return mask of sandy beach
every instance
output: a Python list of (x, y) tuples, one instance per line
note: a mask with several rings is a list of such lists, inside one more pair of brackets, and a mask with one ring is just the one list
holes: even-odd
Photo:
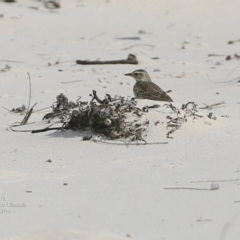
[[(239, 159), (240, 129), (240, 61), (239, 46), (240, 1), (234, 0), (204, 0), (200, 1), (186, 0), (181, 1), (165, 0), (61, 0), (59, 8), (47, 8), (43, 1), (31, 0), (19, 0), (13, 3), (0, 1), (0, 43), (1, 47), (0, 62), (0, 137), (0, 239), (9, 240), (78, 240), (122, 240), (126, 239), (147, 240), (240, 240), (240, 163)], [(37, 133), (12, 131), (9, 126), (21, 122), (25, 114), (11, 112), (13, 108), (29, 105), (29, 72), (31, 83), (31, 106), (37, 103), (27, 124), (13, 129), (20, 130), (42, 129), (50, 125), (47, 120), (42, 120), (43, 116), (51, 111), (51, 106), (61, 92), (74, 102), (79, 96), (84, 101), (91, 101), (92, 90), (96, 90), (99, 97), (103, 98), (107, 94), (132, 98), (135, 80), (123, 75), (138, 69), (145, 69), (156, 84), (169, 93), (174, 101), (173, 105), (181, 109), (182, 104), (193, 102), (197, 105), (200, 118), (190, 118), (168, 139), (166, 126), (167, 122), (164, 103), (148, 100), (138, 100), (136, 105), (141, 108), (147, 105), (160, 104), (159, 108), (149, 110), (143, 117), (150, 121), (146, 136), (147, 144), (133, 145), (118, 141), (83, 141), (83, 133), (79, 131), (52, 131)], [(75, 60), (117, 60), (126, 59), (129, 53), (137, 56), (138, 64), (80, 65)], [(54, 126), (62, 126), (59, 122), (53, 121)]]

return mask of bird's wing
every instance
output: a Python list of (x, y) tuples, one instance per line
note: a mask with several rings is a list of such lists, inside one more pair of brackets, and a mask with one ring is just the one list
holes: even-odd
[(134, 92), (136, 97), (139, 98), (144, 99), (148, 99), (160, 101), (165, 101), (172, 102), (172, 100), (168, 95), (167, 93), (162, 90), (159, 86), (152, 82), (139, 82), (134, 85)]

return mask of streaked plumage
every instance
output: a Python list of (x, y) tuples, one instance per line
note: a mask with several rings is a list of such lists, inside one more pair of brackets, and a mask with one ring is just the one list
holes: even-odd
[(159, 86), (152, 82), (150, 77), (148, 73), (144, 70), (140, 69), (141, 70), (137, 70), (131, 73), (125, 74), (125, 76), (129, 76), (133, 77), (136, 81), (133, 90), (135, 97), (139, 99), (148, 99), (158, 101), (162, 101), (173, 102), (173, 100), (169, 97), (167, 93), (162, 90)]

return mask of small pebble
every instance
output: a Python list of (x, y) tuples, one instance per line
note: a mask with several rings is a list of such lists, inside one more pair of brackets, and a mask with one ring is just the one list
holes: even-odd
[(221, 186), (217, 183), (213, 183), (212, 185), (211, 183), (211, 190), (218, 190), (220, 187)]

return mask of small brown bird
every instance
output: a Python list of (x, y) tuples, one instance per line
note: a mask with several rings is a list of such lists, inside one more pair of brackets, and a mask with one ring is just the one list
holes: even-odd
[(150, 77), (148, 73), (145, 70), (141, 69), (139, 70), (133, 71), (135, 72), (125, 74), (125, 76), (129, 76), (134, 78), (136, 81), (133, 90), (135, 97), (139, 99), (148, 99), (158, 101), (162, 101), (173, 102), (173, 100), (169, 97), (167, 93), (162, 90), (159, 86), (152, 82)]

